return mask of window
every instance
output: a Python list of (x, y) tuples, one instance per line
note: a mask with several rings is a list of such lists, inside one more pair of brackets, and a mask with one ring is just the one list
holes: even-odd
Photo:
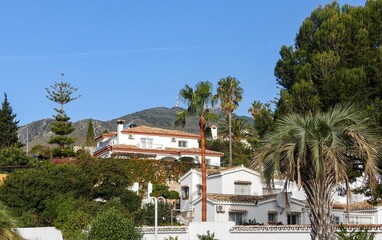
[(235, 194), (240, 195), (250, 195), (251, 189), (251, 182), (243, 181), (235, 181)]
[(242, 224), (243, 220), (243, 213), (239, 213), (231, 212), (229, 214), (229, 221), (231, 221), (235, 222), (236, 225)]
[(211, 165), (211, 159), (206, 158), (206, 165)]
[(268, 223), (271, 223), (276, 224), (278, 220), (278, 217), (277, 212), (271, 211), (269, 212), (268, 213)]
[(151, 149), (153, 146), (153, 139), (151, 138), (141, 138), (141, 147), (144, 148)]
[(350, 216), (349, 223), (352, 224), (370, 224), (374, 223), (372, 221), (372, 217), (366, 216)]
[(189, 188), (188, 186), (185, 186), (181, 187), (181, 195), (182, 199), (188, 199), (189, 197)]
[(187, 145), (187, 141), (181, 140), (179, 140), (178, 143), (178, 147), (185, 147), (186, 149)]
[(298, 212), (290, 212), (289, 214), (288, 212), (287, 219), (287, 224), (289, 225), (293, 225), (300, 224), (300, 213)]
[(130, 135), (132, 134), (128, 135), (128, 139), (134, 139), (134, 135)]
[(202, 194), (202, 186), (203, 185), (200, 184), (196, 185), (197, 189), (197, 194), (200, 195)]
[(334, 224), (340, 224), (340, 220), (339, 216), (335, 216), (333, 217), (334, 221)]
[(171, 142), (176, 142), (176, 138), (171, 138)]

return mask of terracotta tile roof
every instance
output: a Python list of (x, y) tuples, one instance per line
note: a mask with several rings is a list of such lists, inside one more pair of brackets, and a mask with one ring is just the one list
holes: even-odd
[[(242, 167), (241, 165), (237, 165), (239, 166), (229, 167), (212, 168), (207, 169), (207, 175), (210, 176), (219, 174), (236, 169), (241, 169)], [(194, 169), (199, 172), (201, 172), (201, 169), (199, 168)]]
[(109, 138), (114, 136), (118, 133), (116, 132), (107, 132), (109, 133), (104, 133), (94, 139), (94, 141), (97, 141), (102, 138)]
[[(350, 211), (363, 210), (371, 210), (376, 209), (376, 206), (382, 206), (382, 202), (378, 203), (375, 205), (373, 205), (366, 201), (362, 201), (364, 202), (354, 202), (349, 204), (350, 210)], [(347, 208), (347, 204), (335, 203), (333, 205), (333, 209), (342, 209), (346, 210)]]
[(173, 130), (160, 128), (151, 127), (143, 126), (138, 126), (136, 127), (130, 128), (122, 130), (123, 135), (124, 134), (146, 134), (164, 136), (180, 137), (191, 138), (199, 139), (201, 135), (181, 131), (177, 130)]
[[(94, 155), (96, 155), (106, 150), (121, 151), (134, 152), (147, 153), (168, 154), (176, 155), (195, 154), (199, 154), (201, 153), (201, 149), (197, 148), (176, 148), (154, 149), (146, 149), (140, 148), (134, 145), (118, 144), (117, 145), (109, 146), (104, 147), (106, 148), (101, 149), (94, 153)], [(225, 155), (223, 153), (210, 150), (206, 150), (206, 155), (211, 156), (221, 156)]]
[(207, 194), (207, 198), (212, 201), (217, 202), (221, 202), (240, 203), (258, 203), (259, 201), (263, 201), (275, 198), (277, 194), (257, 195), (259, 196), (253, 195), (243, 195), (227, 194), (223, 194), (209, 193), (211, 194)]

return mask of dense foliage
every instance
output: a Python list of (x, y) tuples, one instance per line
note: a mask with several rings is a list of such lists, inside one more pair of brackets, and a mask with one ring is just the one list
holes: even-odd
[(34, 161), (34, 159), (28, 155), (20, 148), (12, 147), (8, 147), (10, 148), (6, 148), (0, 149), (0, 166), (23, 166), (32, 165)]
[(302, 24), (296, 37), (294, 46), (282, 46), (280, 53), (281, 57), (276, 66), (275, 71), (278, 83), (283, 87), (278, 104), (278, 114), (293, 112), (303, 112), (328, 109), (338, 102), (347, 102), (360, 103), (368, 107), (378, 101), (382, 93), (382, 37), (381, 33), (382, 29), (382, 0), (367, 1), (364, 7), (354, 7), (346, 5), (341, 8), (337, 2), (315, 9), (311, 14)]
[(133, 220), (126, 218), (115, 209), (111, 208), (107, 210), (100, 212), (94, 220), (90, 225), (90, 229), (87, 235), (87, 239), (98, 240), (106, 240), (104, 239), (113, 240), (122, 240), (120, 239), (129, 240), (137, 240), (141, 239), (141, 234), (139, 230), (135, 226)]
[[(171, 210), (173, 206), (169, 205), (171, 204), (163, 203), (162, 201), (158, 201), (158, 225), (163, 226), (169, 226), (171, 223)], [(145, 204), (142, 209), (141, 214), (142, 223), (145, 225), (154, 226), (155, 222), (155, 205), (152, 203), (148, 203), (150, 204)], [(175, 219), (172, 220), (175, 221)]]
[[(149, 181), (154, 183), (154, 194), (165, 195), (168, 199), (180, 197), (177, 192), (171, 191), (164, 185), (167, 180), (177, 179), (195, 165), (187, 163), (150, 160), (116, 159), (92, 159), (83, 155), (81, 159), (70, 164), (52, 164), (48, 162), (38, 164), (35, 168), (20, 170), (10, 173), (0, 188), (0, 199), (14, 214), (20, 220), (20, 226), (55, 226), (63, 231), (64, 237), (81, 239), (83, 230), (87, 227), (100, 211), (104, 211), (110, 208), (116, 209), (126, 218), (132, 219), (139, 224), (153, 224), (153, 209), (149, 205), (141, 210), (141, 197), (134, 192), (127, 190), (134, 182), (138, 181), (141, 187), (140, 194), (144, 196)], [(170, 216), (170, 204), (159, 208), (161, 216)], [(166, 218), (166, 222), (170, 222), (170, 218)], [(75, 221), (82, 218), (81, 222)]]
[[(233, 141), (232, 150), (233, 148), (233, 165), (235, 166), (243, 164), (244, 166), (249, 167), (253, 156), (253, 152), (252, 148), (248, 144), (238, 141)], [(221, 159), (221, 165), (224, 166), (228, 166), (229, 161), (228, 156), (229, 148), (229, 144), (227, 141), (221, 140), (207, 140), (206, 143), (206, 149), (222, 152), (224, 153), (224, 155)]]

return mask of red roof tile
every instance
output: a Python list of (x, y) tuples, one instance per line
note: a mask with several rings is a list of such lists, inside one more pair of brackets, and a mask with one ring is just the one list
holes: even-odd
[(225, 202), (244, 203), (255, 203), (255, 204), (260, 201), (263, 201), (275, 198), (277, 194), (257, 195), (243, 195), (227, 194), (223, 194), (209, 193), (211, 194), (207, 194), (207, 198), (212, 201), (219, 202)]
[(188, 138), (192, 138), (199, 139), (201, 135), (181, 131), (177, 130), (173, 130), (160, 128), (151, 127), (143, 126), (138, 126), (136, 127), (130, 128), (122, 130), (123, 135), (124, 134), (146, 134), (162, 136), (181, 137)]
[[(94, 157), (95, 156), (102, 152), (106, 150), (119, 151), (133, 152), (146, 153), (169, 154), (176, 155), (195, 154), (199, 154), (201, 153), (201, 149), (197, 148), (176, 148), (154, 149), (148, 149), (140, 148), (134, 145), (118, 144), (119, 145), (105, 146), (105, 148), (101, 149), (94, 153)], [(211, 156), (221, 156), (225, 155), (223, 153), (210, 150), (206, 150), (206, 155)]]

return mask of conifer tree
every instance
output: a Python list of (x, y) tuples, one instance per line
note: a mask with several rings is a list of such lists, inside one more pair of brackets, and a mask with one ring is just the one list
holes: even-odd
[(58, 83), (56, 81), (53, 86), (50, 86), (50, 88), (46, 88), (47, 93), (46, 97), (52, 101), (60, 104), (60, 109), (54, 108), (57, 113), (58, 114), (54, 115), (55, 121), (51, 123), (50, 130), (56, 134), (51, 137), (48, 143), (52, 144), (56, 144), (60, 147), (52, 149), (53, 155), (55, 157), (62, 157), (73, 156), (74, 152), (71, 146), (75, 141), (77, 139), (67, 136), (75, 130), (70, 121), (70, 117), (67, 116), (64, 110), (64, 105), (80, 97), (79, 94), (76, 98), (71, 96), (79, 89), (70, 85), (70, 83), (64, 82), (62, 81)]
[(91, 120), (89, 120), (88, 123), (87, 133), (85, 145), (89, 147), (92, 146), (94, 146), (94, 140), (95, 136), (94, 131), (93, 124)]
[(7, 95), (8, 94), (4, 93), (4, 100), (1, 107), (0, 112), (0, 149), (3, 148), (15, 146), (20, 146), (20, 143), (18, 141), (18, 126), (16, 125), (20, 122), (15, 120), (16, 116), (17, 115), (13, 113), (13, 110), (8, 100)]

